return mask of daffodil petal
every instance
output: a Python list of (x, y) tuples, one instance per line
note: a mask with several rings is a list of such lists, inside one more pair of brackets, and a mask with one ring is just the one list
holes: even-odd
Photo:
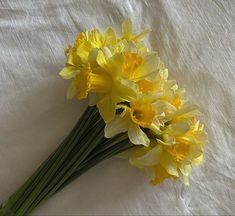
[[(81, 60), (79, 60), (83, 62), (81, 63), (86, 63), (88, 60), (89, 55), (92, 49), (92, 47), (90, 43), (90, 42), (87, 41), (83, 43), (78, 47), (76, 52), (77, 56), (79, 56)], [(95, 46), (94, 48), (96, 48)]]
[(107, 47), (105, 47), (101, 48), (102, 51), (106, 59), (107, 59), (111, 58), (113, 54), (112, 54), (111, 50)]
[(69, 52), (67, 56), (67, 63), (70, 65), (77, 66), (81, 64), (82, 62), (82, 60), (79, 55), (77, 55), (76, 51), (72, 49), (73, 50), (69, 50)]
[(168, 154), (164, 154), (161, 158), (160, 160), (160, 164), (165, 168), (170, 175), (173, 175), (178, 177), (177, 165), (173, 158)]
[(130, 38), (131, 40), (132, 32), (132, 23), (130, 19), (129, 18), (125, 20), (124, 21), (122, 24), (122, 30), (123, 36), (124, 38), (129, 40)]
[(175, 106), (171, 105), (169, 102), (162, 100), (158, 100), (154, 103), (153, 104), (154, 108), (155, 108), (157, 113), (159, 114), (166, 113), (172, 113), (176, 112), (176, 110)]
[(183, 165), (179, 167), (180, 170), (184, 177), (184, 184), (188, 186), (189, 184), (189, 176), (191, 172), (192, 168), (191, 165)]
[(106, 29), (104, 33), (105, 37), (105, 43), (107, 46), (110, 45), (115, 44), (117, 41), (116, 35), (115, 31), (111, 28), (110, 27)]
[(145, 36), (146, 38), (146, 34), (147, 35), (153, 30), (149, 29), (146, 29), (139, 34), (133, 37), (133, 40), (137, 42), (138, 42), (144, 39)]
[(88, 100), (89, 98), (89, 106), (93, 106), (97, 104), (98, 102), (102, 97), (103, 96), (93, 93), (89, 93)]
[(59, 75), (64, 79), (70, 79), (75, 77), (79, 72), (78, 68), (77, 68), (73, 66), (68, 66), (64, 67), (60, 72)]
[(147, 77), (153, 73), (153, 71), (155, 75), (155, 72), (158, 68), (160, 61), (159, 57), (158, 57), (157, 53), (153, 53), (146, 55), (143, 62), (135, 71), (134, 80), (137, 81), (141, 79), (143, 79)]
[(99, 110), (100, 114), (106, 123), (112, 120), (115, 116), (115, 104), (111, 97), (109, 96), (111, 95), (106, 95), (105, 97), (100, 100), (97, 104), (97, 106)]
[(67, 90), (67, 99), (70, 99), (74, 97), (77, 93), (77, 92), (74, 81), (72, 82), (71, 83)]
[(104, 130), (105, 132), (105, 136), (106, 138), (110, 138), (116, 135), (124, 132), (127, 131), (131, 123), (129, 119), (128, 119), (124, 116), (125, 117), (116, 116), (114, 119), (107, 123)]
[(96, 61), (99, 50), (98, 48), (93, 48), (89, 54), (88, 59), (89, 63), (90, 62)]
[(193, 159), (192, 163), (194, 164), (192, 165), (199, 165), (203, 163), (204, 161), (204, 157), (202, 153), (199, 157)]
[(171, 132), (175, 135), (179, 135), (184, 134), (190, 130), (191, 126), (191, 122), (189, 121), (178, 121), (178, 122), (171, 124), (170, 127)]
[(96, 59), (97, 63), (103, 68), (106, 69), (106, 65), (107, 63), (104, 53), (100, 50), (99, 49)]
[(172, 116), (172, 117), (177, 118), (188, 118), (193, 116), (197, 116), (201, 115), (201, 113), (198, 109), (198, 106), (193, 104), (185, 104), (184, 107), (183, 107), (175, 112)]
[(144, 166), (153, 166), (159, 163), (161, 154), (162, 154), (162, 146), (158, 145), (157, 145), (145, 154), (142, 156), (137, 158), (138, 162)]
[(164, 140), (156, 139), (156, 141), (160, 144), (168, 146), (175, 144), (173, 143), (169, 143), (162, 141)]
[(133, 82), (126, 80), (121, 80), (120, 82), (116, 81), (116, 83), (114, 87), (113, 88), (112, 93), (114, 99), (119, 102), (120, 101), (130, 101), (136, 98), (137, 93), (138, 89), (138, 86)]
[(128, 130), (128, 136), (130, 140), (133, 144), (140, 145), (148, 146), (150, 142), (149, 138), (147, 136), (141, 129), (137, 124), (131, 124)]
[(119, 79), (120, 76), (121, 78), (122, 70), (122, 66), (124, 62), (124, 58), (122, 54), (116, 54), (107, 60), (107, 65), (106, 63), (105, 68), (110, 75), (115, 79)]
[(159, 184), (165, 181), (166, 179), (171, 178), (173, 177), (168, 173), (164, 167), (159, 164), (155, 166), (154, 165), (153, 169), (155, 173), (155, 178), (150, 181), (150, 183), (154, 185)]

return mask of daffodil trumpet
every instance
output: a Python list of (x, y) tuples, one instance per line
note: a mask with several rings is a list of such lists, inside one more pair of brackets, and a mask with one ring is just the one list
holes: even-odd
[(129, 161), (132, 166), (152, 172), (153, 176), (150, 182), (153, 186), (169, 179), (177, 180), (182, 175), (185, 185), (189, 185), (189, 177), (193, 166), (201, 164), (204, 160), (203, 152), (208, 139), (203, 124), (199, 119), (201, 113), (196, 105), (190, 103), (185, 94), (185, 90), (179, 88), (176, 81), (168, 79), (168, 71), (156, 52), (152, 51), (144, 44), (143, 39), (151, 30), (147, 29), (138, 34), (134, 34), (130, 18), (122, 23), (122, 35), (118, 36), (112, 28), (107, 28), (103, 33), (96, 29), (79, 33), (74, 45), (68, 47), (64, 50), (67, 61), (64, 68), (60, 71), (60, 76), (71, 81), (67, 91), (67, 99), (75, 97), (80, 100), (87, 98), (89, 102), (89, 106), (71, 132), (61, 144), (35, 172), (0, 208), (0, 216), (11, 215), (28, 215), (39, 205), (55, 194), (72, 181), (100, 162), (116, 155)]

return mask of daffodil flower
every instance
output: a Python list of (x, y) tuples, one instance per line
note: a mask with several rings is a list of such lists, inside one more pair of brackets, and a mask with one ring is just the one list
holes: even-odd
[(93, 49), (97, 49), (102, 48), (108, 46), (114, 45), (117, 43), (117, 39), (115, 31), (111, 28), (107, 28), (102, 35), (97, 28), (91, 31), (81, 32), (78, 36), (73, 47), (69, 46), (65, 51), (65, 55), (67, 59), (67, 61), (66, 65), (59, 74), (65, 79), (69, 79), (77, 77), (76, 76), (80, 71), (84, 64), (87, 64), (89, 60), (89, 57)]
[(144, 96), (146, 97), (135, 98), (137, 99), (132, 100), (129, 106), (125, 105), (118, 105), (119, 108), (123, 109), (123, 111), (120, 115), (116, 115), (116, 116), (113, 120), (106, 124), (105, 131), (105, 136), (109, 138), (115, 135), (123, 132), (128, 131), (128, 135), (130, 140), (133, 144), (149, 146), (150, 140), (146, 134), (145, 134), (141, 128), (145, 128), (149, 129), (155, 133), (160, 135), (161, 131), (160, 128), (163, 122), (167, 121), (165, 117), (166, 113), (171, 113), (175, 111), (175, 107), (174, 107), (165, 101), (159, 100), (154, 100), (153, 98)]
[(120, 102), (129, 102), (135, 98), (138, 91), (138, 86), (133, 82), (126, 80), (123, 79), (121, 75), (122, 73), (122, 66), (124, 61), (123, 56), (122, 54), (117, 54), (113, 56), (110, 58), (106, 58), (106, 57), (102, 51), (99, 51), (97, 57), (97, 62), (102, 69), (109, 75), (110, 79), (111, 86), (108, 91), (104, 92), (103, 98), (97, 103), (97, 106), (99, 110), (101, 115), (104, 119), (107, 123), (108, 122), (114, 118), (116, 109), (116, 104)]
[(131, 82), (127, 80), (123, 80), (121, 76), (122, 72), (123, 56), (122, 54), (117, 54), (110, 57), (105, 55), (103, 51), (99, 50), (96, 59), (96, 63), (94, 63), (93, 67), (89, 64), (82, 68), (80, 72), (76, 77), (73, 82), (74, 90), (76, 92), (78, 99), (82, 99), (87, 97), (89, 93), (93, 93), (93, 98), (92, 104), (96, 104), (99, 110), (101, 115), (107, 123), (115, 117), (116, 104), (123, 101), (129, 101), (136, 97), (136, 91), (138, 90), (138, 86)]
[(135, 150), (131, 150), (128, 155), (130, 163), (134, 166), (141, 168), (145, 167), (149, 168), (155, 172), (155, 178), (150, 182), (153, 184), (158, 184), (162, 182), (167, 178), (171, 178), (175, 179), (179, 177), (179, 171), (184, 177), (184, 181), (187, 186), (189, 183), (189, 174), (190, 174), (192, 165), (198, 165), (203, 162), (203, 145), (206, 143), (207, 139), (206, 133), (203, 130), (203, 125), (198, 121), (180, 121), (169, 127), (172, 129), (166, 129), (169, 134), (169, 130), (174, 134), (174, 142), (166, 144), (162, 142), (156, 141), (152, 141), (148, 147), (140, 147)]

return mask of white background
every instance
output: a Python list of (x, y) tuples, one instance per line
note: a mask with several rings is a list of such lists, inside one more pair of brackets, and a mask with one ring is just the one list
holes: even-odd
[(154, 29), (147, 40), (152, 49), (159, 51), (159, 55), (169, 69), (170, 77), (177, 79), (180, 86), (185, 87), (191, 100), (199, 105), (204, 113), (204, 119), (210, 142), (206, 149), (206, 162), (203, 166), (195, 168), (192, 174), (190, 187), (185, 187), (181, 181), (174, 182), (168, 181), (158, 187), (153, 187), (148, 184), (149, 178), (144, 172), (128, 166), (127, 162), (115, 158), (104, 162), (91, 170), (75, 181), (39, 208), (33, 215), (160, 215), (202, 214), (207, 215), (235, 214), (235, 64), (235, 0), (187, 0), (136, 1), (132, 0), (112, 1), (103, 0), (51, 1), (43, 0), (37, 1), (17, 0), (13, 1), (1, 0), (0, 5), (0, 201), (7, 199), (32, 173), (47, 156), (51, 153), (70, 130), (86, 106), (85, 102), (81, 103), (75, 100), (67, 101), (65, 96), (68, 83), (59, 77), (58, 73), (65, 63), (63, 48), (72, 43), (78, 32), (95, 27), (103, 29), (108, 26), (112, 26), (120, 32), (120, 24), (127, 16), (132, 19), (137, 31), (146, 26)]

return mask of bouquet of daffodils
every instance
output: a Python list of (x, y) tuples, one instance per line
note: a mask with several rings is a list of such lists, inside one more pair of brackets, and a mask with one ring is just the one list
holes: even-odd
[(64, 50), (67, 61), (65, 66), (60, 73), (61, 78), (72, 80), (67, 92), (67, 98), (75, 97), (80, 100), (88, 98), (89, 106), (70, 133), (61, 144), (33, 174), (0, 208), (0, 215), (27, 215), (39, 205), (55, 194), (72, 181), (100, 162), (116, 155), (126, 158), (132, 166), (154, 172), (150, 183), (154, 185), (161, 183), (167, 179), (177, 180), (182, 175), (185, 184), (189, 185), (189, 176), (193, 165), (200, 164), (203, 160), (203, 149), (208, 140), (203, 125), (197, 118), (200, 113), (196, 105), (189, 103), (185, 96), (185, 90), (179, 89), (175, 80), (168, 80), (168, 71), (156, 52), (149, 50), (142, 41), (151, 30), (147, 29), (139, 34), (133, 34), (131, 21), (127, 18), (122, 25), (122, 36), (118, 37), (113, 28), (108, 28), (102, 33), (97, 29), (79, 33), (73, 46), (69, 46)]

